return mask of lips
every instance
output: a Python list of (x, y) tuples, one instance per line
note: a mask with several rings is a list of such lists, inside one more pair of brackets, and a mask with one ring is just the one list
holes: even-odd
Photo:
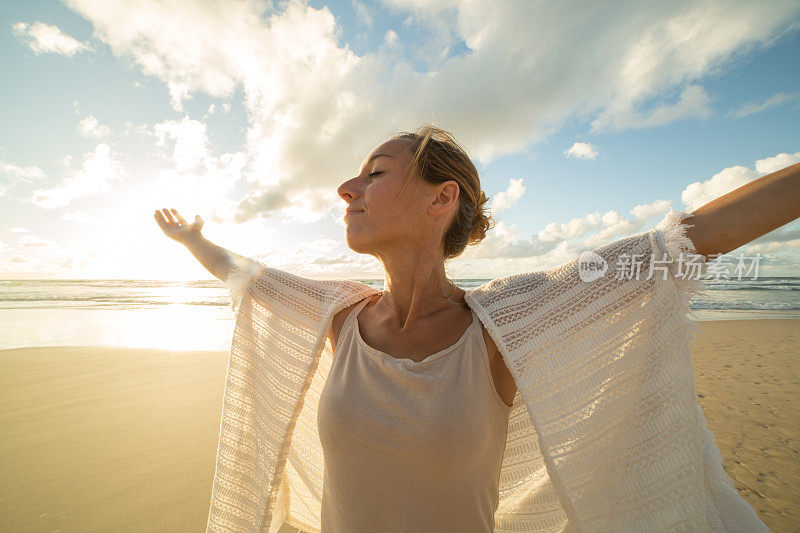
[(346, 213), (346, 215), (357, 213), (360, 213), (364, 211), (362, 210), (347, 210)]

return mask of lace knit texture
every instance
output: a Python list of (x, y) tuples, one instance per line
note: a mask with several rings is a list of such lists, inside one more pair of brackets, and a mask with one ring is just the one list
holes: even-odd
[[(704, 287), (696, 275), (678, 277), (678, 254), (696, 251), (686, 233), (687, 211), (670, 212), (654, 229), (611, 242), (592, 251), (606, 261), (609, 269), (600, 279), (583, 282), (578, 258), (556, 268), (500, 278), (466, 291), (465, 299), (493, 338), (518, 387), (509, 415), (507, 439), (501, 469), (495, 531), (768, 531), (749, 504), (738, 494), (722, 467), (722, 458), (697, 401), (690, 349), (698, 325), (690, 317), (689, 298)], [(362, 283), (348, 280), (312, 280), (248, 260), (237, 266), (228, 280), (236, 321), (228, 365), (207, 531), (276, 532), (283, 522), (308, 532), (319, 532), (324, 466), (316, 419), (320, 393), (331, 366), (332, 352), (327, 336), (335, 313), (378, 291)], [(640, 275), (618, 279), (616, 265), (634, 254), (641, 260)]]

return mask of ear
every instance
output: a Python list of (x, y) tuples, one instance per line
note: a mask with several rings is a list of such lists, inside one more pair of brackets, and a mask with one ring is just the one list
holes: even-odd
[(430, 207), (432, 214), (437, 215), (444, 214), (450, 211), (453, 205), (457, 203), (460, 191), (460, 189), (456, 181), (451, 180), (437, 185), (435, 191), (435, 197)]

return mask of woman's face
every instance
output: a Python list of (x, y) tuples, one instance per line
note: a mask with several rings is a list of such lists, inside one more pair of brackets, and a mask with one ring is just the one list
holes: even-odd
[(364, 161), (357, 176), (343, 183), (338, 189), (338, 194), (348, 204), (345, 219), (347, 244), (353, 251), (378, 256), (383, 253), (416, 249), (429, 243), (436, 247), (443, 234), (442, 230), (434, 231), (440, 224), (440, 216), (430, 216), (440, 214), (437, 208), (429, 209), (429, 205), (436, 197), (441, 186), (425, 183), (414, 177), (407, 184), (402, 196), (398, 196), (408, 174), (413, 156), (408, 149), (408, 142), (399, 138), (385, 142), (373, 149)]

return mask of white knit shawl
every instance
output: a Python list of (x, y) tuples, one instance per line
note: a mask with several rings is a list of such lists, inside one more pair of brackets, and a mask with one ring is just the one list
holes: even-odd
[[(704, 288), (696, 274), (683, 279), (675, 275), (680, 252), (696, 252), (686, 233), (686, 211), (671, 212), (652, 230), (623, 238), (592, 250), (606, 261), (609, 269), (600, 280), (581, 281), (578, 258), (556, 268), (505, 277), (466, 291), (466, 303), (475, 311), (502, 354), (518, 388), (510, 414), (507, 440), (501, 468), (496, 531), (768, 531), (749, 504), (740, 496), (722, 468), (722, 458), (698, 404), (690, 352), (697, 324), (688, 317), (690, 296)], [(236, 321), (228, 365), (207, 531), (276, 532), (283, 521), (304, 531), (319, 532), (324, 462), (316, 421), (319, 396), (332, 363), (332, 350), (327, 336), (335, 313), (379, 291), (356, 281), (307, 279), (248, 259), (228, 279)], [(625, 261), (626, 253), (642, 259), (639, 279), (618, 279), (618, 260)], [(658, 271), (658, 264), (668, 264), (668, 275)]]

